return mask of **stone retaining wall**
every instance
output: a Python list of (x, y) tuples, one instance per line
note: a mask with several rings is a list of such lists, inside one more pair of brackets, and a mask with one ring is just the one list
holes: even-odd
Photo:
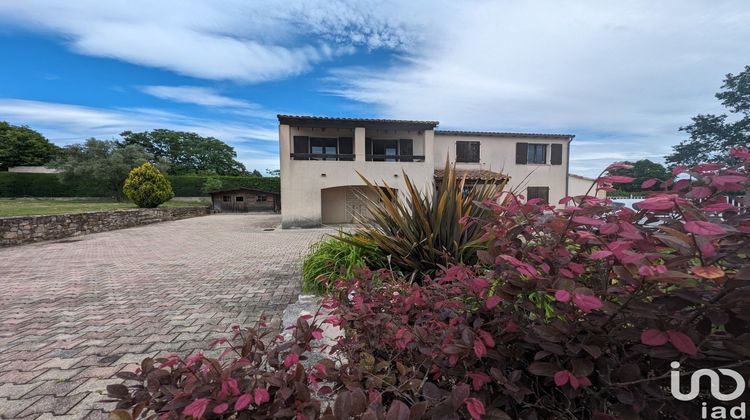
[(207, 207), (186, 207), (178, 208), (135, 209), (42, 216), (27, 216), (0, 218), (0, 246), (9, 246), (55, 239), (113, 230), (166, 221), (176, 220), (206, 215), (212, 211)]

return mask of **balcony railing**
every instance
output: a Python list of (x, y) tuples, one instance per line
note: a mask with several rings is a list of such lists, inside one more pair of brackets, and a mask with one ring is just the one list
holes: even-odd
[(424, 162), (426, 156), (422, 155), (396, 155), (374, 154), (368, 154), (364, 157), (366, 161), (387, 161), (410, 162)]
[(314, 160), (337, 161), (355, 161), (355, 154), (325, 154), (303, 153), (293, 153), (290, 155), (293, 160)]
[[(325, 154), (303, 153), (291, 153), (290, 156), (293, 160), (311, 160), (334, 161), (355, 161), (355, 154)], [(413, 162), (424, 162), (426, 156), (422, 155), (396, 155), (374, 154), (368, 154), (364, 156), (366, 161), (382, 161)]]

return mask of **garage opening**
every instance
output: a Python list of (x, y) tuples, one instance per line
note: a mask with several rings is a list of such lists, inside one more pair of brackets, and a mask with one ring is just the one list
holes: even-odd
[(321, 220), (323, 224), (346, 224), (355, 223), (368, 215), (366, 203), (369, 200), (378, 201), (377, 194), (364, 186), (343, 186), (341, 187), (326, 188), (321, 190)]

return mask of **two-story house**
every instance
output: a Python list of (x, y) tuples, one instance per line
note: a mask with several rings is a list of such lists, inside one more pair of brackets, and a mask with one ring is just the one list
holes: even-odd
[(278, 115), (279, 125), (282, 227), (310, 227), (325, 224), (349, 223), (365, 210), (361, 197), (368, 192), (358, 173), (373, 182), (386, 183), (397, 191), (404, 189), (404, 172), (420, 187), (433, 189), (435, 178), (441, 178), (446, 159), (455, 164), (459, 174), (474, 182), (487, 182), (509, 178), (508, 187), (531, 198), (542, 198), (551, 203), (556, 203), (568, 193), (569, 145), (574, 136), (563, 134), (541, 134), (436, 130), (438, 121), (423, 121)]

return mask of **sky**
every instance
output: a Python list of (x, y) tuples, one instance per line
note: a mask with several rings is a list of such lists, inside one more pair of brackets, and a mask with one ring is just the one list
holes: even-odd
[(677, 130), (697, 114), (723, 112), (714, 96), (727, 73), (739, 73), (750, 61), (750, 1), (607, 1), (379, 0), (288, 0), (280, 1), (102, 0), (28, 0), (0, 2), (0, 120), (32, 127), (60, 146), (92, 138), (117, 139), (120, 132), (168, 128), (217, 137), (235, 147), (240, 162), (259, 171), (279, 168), (276, 114), (439, 120), (442, 129), (560, 133), (576, 134), (571, 153), (571, 173), (594, 176), (611, 161), (647, 159), (659, 161), (686, 136)]

